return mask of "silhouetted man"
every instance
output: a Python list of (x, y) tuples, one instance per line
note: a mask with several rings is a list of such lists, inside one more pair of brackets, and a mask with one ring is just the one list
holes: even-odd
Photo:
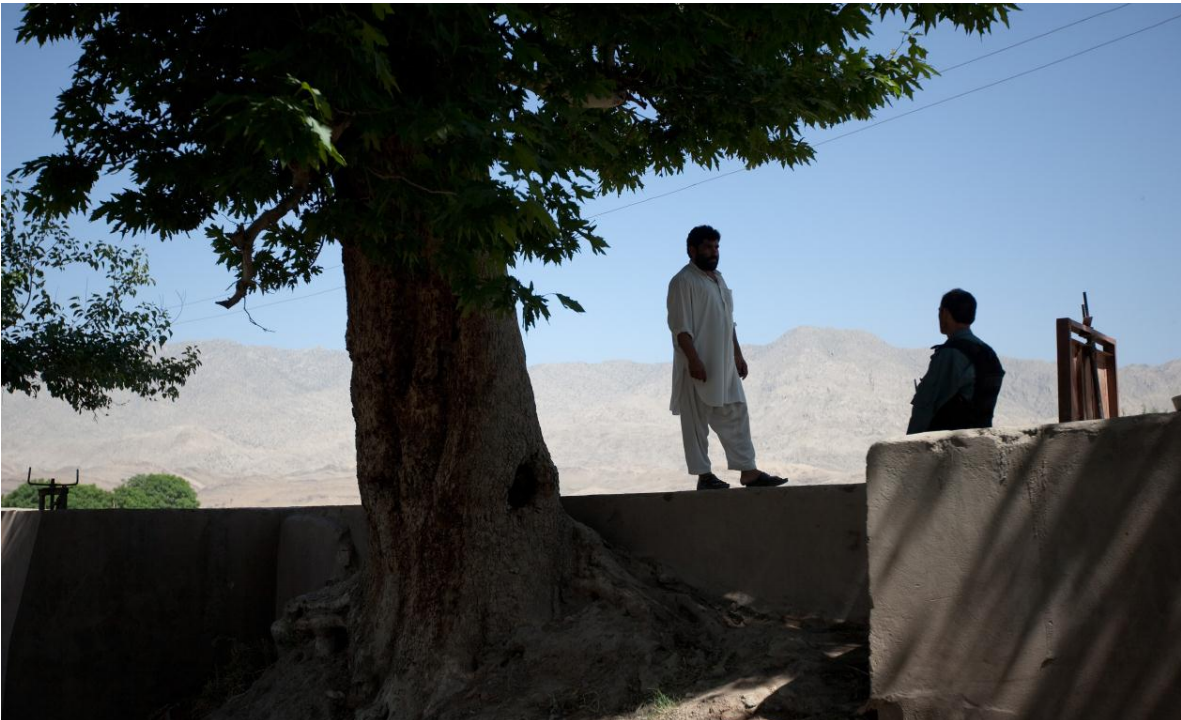
[(939, 306), (939, 329), (948, 339), (946, 343), (934, 347), (928, 371), (918, 386), (912, 403), (913, 407), (907, 434), (939, 430), (991, 427), (995, 406), (1005, 373), (994, 351), (972, 333), (970, 326), (975, 321), (977, 302), (971, 294), (961, 289), (954, 289), (944, 295)]
[(730, 486), (712, 473), (708, 452), (708, 429), (712, 428), (722, 443), (730, 470), (741, 471), (740, 480), (745, 487), (775, 487), (788, 481), (757, 470), (746, 402), (741, 382), (747, 375), (748, 369), (737, 340), (733, 312), (733, 294), (718, 271), (720, 233), (710, 226), (698, 226), (688, 234), (687, 247), (690, 262), (671, 279), (668, 291), (668, 323), (674, 345), (673, 382), (670, 410), (681, 418), (684, 449), (689, 473), (698, 475), (697, 490), (725, 489)]

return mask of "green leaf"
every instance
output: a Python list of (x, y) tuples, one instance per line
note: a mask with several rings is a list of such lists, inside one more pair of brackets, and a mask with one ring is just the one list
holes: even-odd
[(561, 304), (565, 307), (577, 313), (584, 313), (585, 311), (581, 304), (574, 299), (560, 293), (555, 293), (556, 296)]
[(321, 157), (329, 156), (342, 166), (348, 165), (343, 156), (337, 151), (332, 142), (332, 133), (330, 128), (313, 118), (307, 117), (306, 122), (316, 135), (320, 143), (321, 149)]
[[(753, 168), (772, 162), (787, 167), (814, 160), (814, 150), (799, 139), (810, 131), (870, 117), (897, 97), (912, 95), (932, 72), (917, 34), (942, 23), (980, 34), (1007, 20), (1011, 4), (689, 5), (303, 5), (290, 13), (253, 5), (174, 5), (165, 13), (139, 12), (128, 6), (30, 5), (18, 34), (24, 40), (77, 39), (80, 55), (70, 85), (60, 94), (53, 118), (68, 150), (24, 164), (20, 172), (35, 180), (25, 208), (39, 217), (59, 217), (85, 209), (117, 231), (177, 238), (214, 225), (228, 229), (208, 234), (219, 261), (235, 269), (241, 261), (225, 235), (234, 225), (248, 226), (300, 187), (299, 207), (259, 236), (259, 288), (305, 280), (325, 242), (347, 239), (393, 267), (442, 276), (469, 312), (520, 310), (526, 328), (549, 313), (546, 300), (507, 275), (519, 258), (566, 263), (586, 244), (595, 254), (607, 248), (606, 238), (581, 215), (592, 196), (641, 188), (646, 177), (679, 173), (690, 163), (712, 168), (726, 158)], [(874, 18), (900, 14), (912, 28), (903, 52), (873, 51)], [(588, 100), (619, 91), (631, 98), (619, 109), (588, 108)], [(96, 182), (104, 173), (127, 183), (96, 199)], [(61, 310), (35, 293), (25, 316)]]

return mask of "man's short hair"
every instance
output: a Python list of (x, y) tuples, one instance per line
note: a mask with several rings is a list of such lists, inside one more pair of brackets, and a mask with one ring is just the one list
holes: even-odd
[(702, 225), (693, 228), (688, 235), (686, 249), (697, 247), (707, 241), (716, 240), (720, 240), (720, 233), (715, 229), (708, 225)]
[(973, 295), (962, 289), (957, 288), (948, 292), (942, 297), (940, 307), (947, 309), (952, 317), (956, 322), (969, 325), (973, 323), (976, 315), (977, 303)]

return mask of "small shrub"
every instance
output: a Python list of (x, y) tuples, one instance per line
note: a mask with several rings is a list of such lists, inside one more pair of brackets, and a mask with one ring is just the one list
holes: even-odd
[(667, 695), (661, 689), (656, 689), (651, 694), (648, 701), (639, 708), (637, 714), (642, 714), (643, 717), (650, 719), (659, 718), (673, 711), (678, 707), (678, 703), (676, 699)]
[(116, 506), (114, 496), (112, 492), (90, 484), (79, 484), (69, 490), (67, 505), (68, 509), (110, 509)]
[(200, 505), (195, 492), (185, 479), (175, 475), (157, 473), (136, 475), (128, 479), (114, 491), (115, 506), (125, 509), (197, 509)]
[(3, 507), (26, 508), (36, 508), (38, 505), (38, 497), (37, 488), (27, 484), (23, 484), (14, 490), (0, 498), (0, 503)]
[[(67, 504), (67, 509), (109, 509), (116, 506), (114, 496), (111, 492), (91, 484), (81, 484), (69, 488)], [(0, 502), (5, 507), (32, 508), (38, 508), (38, 488), (28, 484), (24, 484), (3, 497)], [(39, 479), (35, 482), (45, 482)]]

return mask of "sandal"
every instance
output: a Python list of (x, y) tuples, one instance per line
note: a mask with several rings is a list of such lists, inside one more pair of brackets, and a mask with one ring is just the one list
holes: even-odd
[(764, 472), (760, 472), (760, 474), (752, 481), (742, 483), (744, 487), (777, 487), (787, 483), (788, 479), (770, 475)]
[(712, 473), (707, 473), (698, 477), (697, 490), (714, 490), (727, 489), (731, 486)]

